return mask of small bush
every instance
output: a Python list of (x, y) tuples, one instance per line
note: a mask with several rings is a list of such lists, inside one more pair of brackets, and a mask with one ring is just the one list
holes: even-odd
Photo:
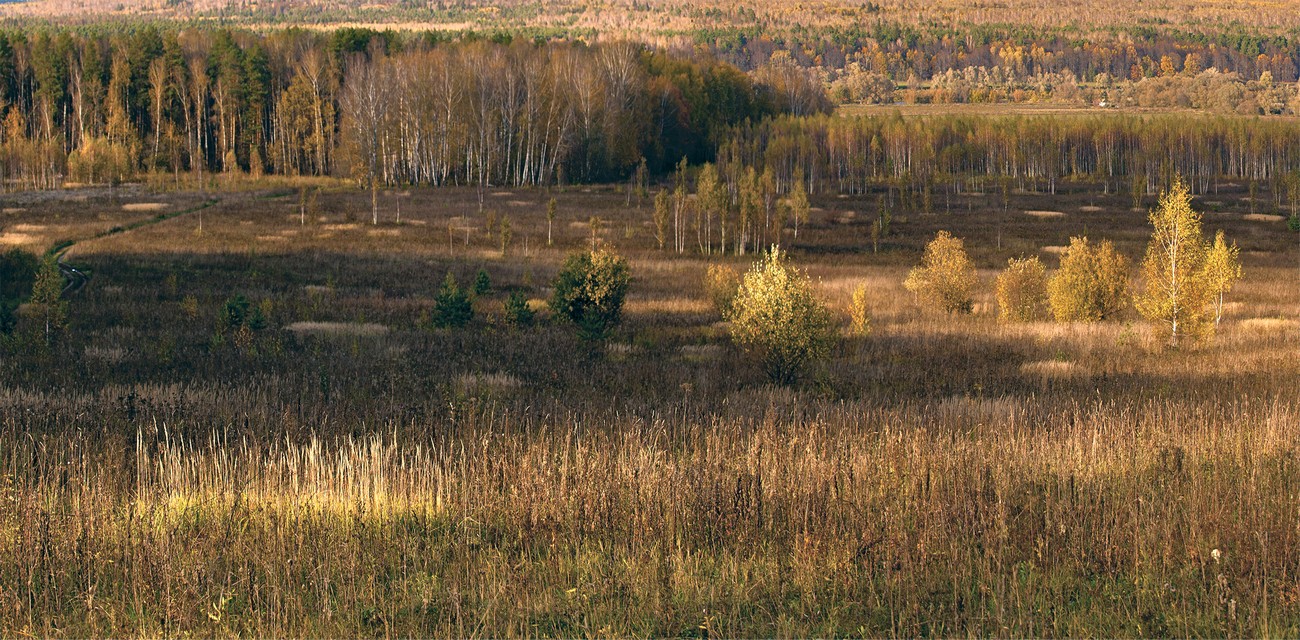
[(744, 277), (727, 317), (733, 342), (758, 357), (771, 381), (783, 384), (793, 383), (813, 363), (828, 355), (832, 339), (832, 323), (830, 314), (816, 295), (809, 279), (795, 267), (787, 264), (783, 254), (774, 248), (756, 263)]
[(626, 259), (608, 250), (598, 248), (590, 252), (570, 254), (554, 281), (554, 293), (548, 304), (557, 316), (573, 322), (586, 339), (602, 339), (620, 320), (623, 303), (630, 281), (630, 270)]
[(1125, 308), (1128, 285), (1128, 261), (1116, 251), (1111, 241), (1103, 241), (1095, 245), (1090, 244), (1086, 237), (1074, 237), (1062, 257), (1059, 271), (1047, 282), (1049, 302), (1054, 318), (1059, 322), (1079, 321), (1094, 322), (1114, 317)]
[(491, 281), (489, 276), (485, 270), (479, 269), (476, 275), (473, 285), (473, 292), (475, 296), (483, 296), (491, 292)]
[(964, 242), (945, 231), (940, 231), (927, 246), (921, 264), (910, 272), (904, 284), (905, 288), (915, 294), (924, 306), (950, 313), (970, 313), (973, 306), (972, 293), (977, 281), (977, 274), (964, 249)]
[(442, 286), (435, 297), (434, 310), (430, 320), (434, 326), (440, 328), (451, 328), (462, 327), (468, 324), (473, 316), (472, 304), (469, 295), (459, 287), (453, 274), (448, 272)]
[(708, 297), (717, 311), (725, 317), (729, 313), (741, 281), (740, 276), (735, 269), (729, 266), (720, 264), (712, 264), (707, 267), (704, 279), (704, 288)]
[(853, 291), (849, 309), (849, 334), (858, 337), (865, 337), (871, 333), (871, 321), (867, 288), (865, 284), (859, 284)]
[(1032, 322), (1042, 318), (1048, 306), (1046, 269), (1042, 262), (1036, 257), (1009, 259), (1007, 268), (998, 276), (996, 283), (996, 296), (999, 309), (999, 318), (1004, 322)]
[(30, 297), (41, 262), (34, 254), (15, 248), (0, 255), (0, 333), (11, 333), (16, 325), (15, 311), (19, 305)]
[(515, 291), (510, 294), (505, 303), (505, 317), (508, 324), (515, 327), (526, 327), (531, 326), (535, 318), (535, 312), (529, 307), (527, 297), (521, 292)]

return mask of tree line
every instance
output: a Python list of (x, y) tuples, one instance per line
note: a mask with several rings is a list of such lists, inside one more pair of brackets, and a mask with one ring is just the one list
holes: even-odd
[(592, 43), (465, 37), (448, 40), (434, 34), (401, 35), (346, 28), (326, 34), (289, 30), (269, 33), (147, 26), (124, 32), (98, 34), (56, 29), (0, 32), (0, 173), (7, 188), (53, 188), (65, 181), (97, 183), (125, 179), (139, 172), (207, 173), (232, 172), (350, 176), (373, 184), (434, 184), (519, 185), (608, 180), (630, 175), (644, 159), (651, 171), (670, 168), (683, 157), (697, 163), (710, 158), (725, 128), (785, 111), (806, 113), (827, 109), (823, 93), (806, 75), (770, 73), (756, 79), (707, 55), (669, 53), (626, 42)]
[(1007, 190), (1010, 186), (1053, 191), (1066, 180), (1100, 180), (1107, 192), (1129, 191), (1139, 198), (1181, 174), (1194, 194), (1216, 190), (1223, 180), (1239, 180), (1270, 189), (1277, 205), (1283, 197), (1300, 198), (1300, 126), (1292, 120), (1248, 117), (1157, 115), (1112, 113), (1086, 116), (999, 116), (967, 115), (916, 117), (893, 115), (849, 117), (782, 117), (740, 124), (719, 148), (718, 165), (751, 167), (774, 174), (775, 182), (785, 190), (796, 173), (805, 177), (808, 191), (860, 194), (887, 189), (903, 197), (930, 198), (935, 187), (944, 186), (952, 190)]

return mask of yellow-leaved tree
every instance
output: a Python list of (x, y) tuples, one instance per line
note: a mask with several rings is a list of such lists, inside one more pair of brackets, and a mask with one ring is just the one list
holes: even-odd
[(782, 384), (794, 382), (810, 364), (828, 355), (833, 336), (831, 315), (816, 294), (808, 277), (795, 267), (789, 264), (781, 251), (774, 247), (762, 256), (744, 276), (727, 314), (730, 333), (735, 343), (758, 358), (771, 380)]
[(1053, 317), (1059, 322), (1081, 321), (1096, 322), (1113, 317), (1123, 309), (1128, 288), (1128, 261), (1115, 250), (1113, 243), (1106, 239), (1094, 245), (1085, 237), (1072, 237), (1069, 246), (1062, 255), (1060, 267), (1047, 283), (1048, 298)]
[(972, 294), (977, 281), (977, 274), (964, 249), (964, 242), (945, 231), (939, 231), (936, 236), (927, 246), (920, 265), (912, 269), (904, 283), (905, 288), (915, 294), (924, 305), (951, 313), (957, 312), (970, 313), (973, 306)]
[(999, 308), (999, 319), (1005, 322), (1028, 322), (1039, 320), (1047, 306), (1047, 283), (1046, 268), (1037, 257), (1015, 258), (1009, 259), (1007, 268), (996, 279), (996, 296)]
[(1225, 297), (1237, 280), (1241, 280), (1242, 272), (1239, 256), (1239, 250), (1235, 242), (1230, 245), (1226, 242), (1223, 230), (1219, 230), (1216, 234), (1214, 242), (1207, 251), (1203, 274), (1206, 286), (1211, 295), (1214, 314), (1214, 322), (1216, 326), (1220, 323), (1223, 315)]
[(1202, 236), (1201, 216), (1192, 209), (1190, 192), (1180, 178), (1175, 178), (1169, 190), (1162, 194), (1158, 206), (1149, 214), (1153, 230), (1143, 264), (1144, 290), (1134, 301), (1138, 311), (1155, 325), (1157, 336), (1171, 346), (1178, 346), (1182, 340), (1203, 341), (1212, 335), (1214, 327), (1210, 313), (1210, 302), (1213, 293), (1205, 271), (1207, 249)]

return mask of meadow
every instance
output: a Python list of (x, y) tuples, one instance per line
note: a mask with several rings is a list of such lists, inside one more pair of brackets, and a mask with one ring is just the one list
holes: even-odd
[[(991, 279), (1010, 257), (1039, 254), (1051, 268), (1072, 234), (1113, 239), (1122, 253), (1139, 260), (1150, 230), (1131, 198), (1083, 181), (1059, 185), (1056, 193), (956, 193), (935, 197), (934, 211), (899, 211), (876, 253), (869, 237), (881, 194), (814, 197), (811, 221), (782, 242), (842, 322), (854, 286), (869, 285), (872, 333), (841, 338), (831, 357), (795, 386), (775, 386), (734, 346), (700, 282), (710, 260), (745, 268), (755, 257), (681, 255), (659, 251), (649, 218), (654, 205), (613, 186), (487, 191), (459, 188), (380, 191), (380, 224), (370, 224), (371, 193), (325, 179), (221, 185), (201, 193), (147, 185), (5, 195), (0, 242), (38, 250), (75, 240), (63, 257), (91, 279), (69, 295), (69, 327), (50, 347), (11, 338), (0, 360), (0, 627), (2, 636), (1060, 636), (1293, 636), (1300, 632), (1299, 462), (1300, 252), (1295, 234), (1236, 183), (1193, 201), (1210, 231), (1222, 228), (1241, 246), (1245, 270), (1213, 344), (1166, 351), (1133, 311), (1097, 324), (998, 323)], [(634, 279), (621, 326), (604, 342), (586, 342), (545, 312), (548, 284), (566, 253), (589, 248), (594, 235), (630, 259)], [(972, 315), (923, 312), (901, 282), (939, 228), (964, 238), (983, 280)], [(433, 296), (448, 271), (467, 286), (481, 269), (491, 278), (469, 328), (430, 328)], [(522, 291), (541, 315), (536, 326), (518, 329), (502, 321), (503, 299)], [(234, 328), (223, 316), (239, 295), (262, 321)], [(504, 252), (488, 212), (510, 220), (513, 235)], [(554, 197), (558, 212), (547, 244), (546, 202)]]

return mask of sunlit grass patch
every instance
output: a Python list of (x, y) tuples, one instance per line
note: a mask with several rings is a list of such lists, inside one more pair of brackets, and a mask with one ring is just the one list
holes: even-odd
[(390, 330), (387, 326), (376, 323), (331, 322), (317, 321), (299, 321), (290, 324), (285, 327), (289, 331), (302, 335), (313, 335), (346, 337), (350, 336), (369, 337), (375, 337), (385, 335)]

